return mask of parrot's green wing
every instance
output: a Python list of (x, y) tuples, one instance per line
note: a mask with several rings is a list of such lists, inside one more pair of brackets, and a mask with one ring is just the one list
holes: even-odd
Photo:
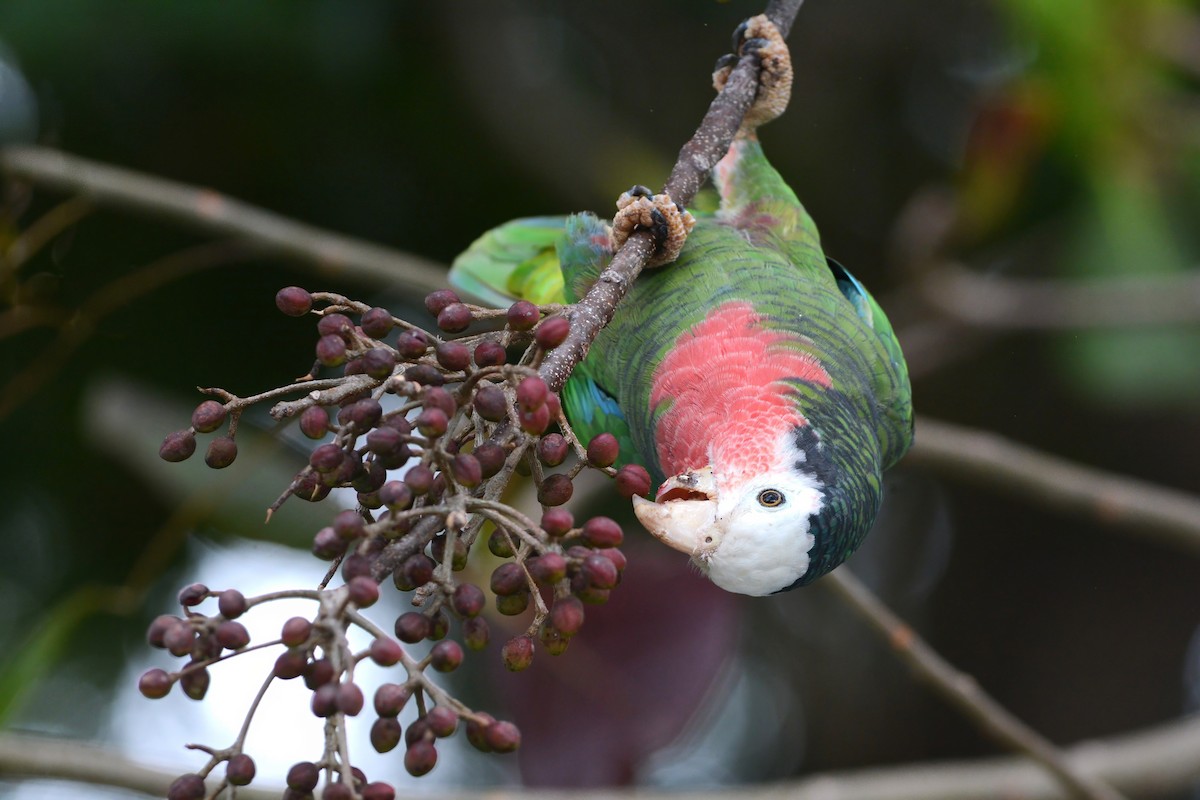
[(893, 329), (885, 313), (865, 287), (844, 267), (832, 258), (827, 258), (827, 262), (836, 279), (841, 293), (848, 299), (860, 318), (867, 322), (879, 339), (890, 362), (890, 369), (876, 370), (872, 381), (875, 394), (881, 406), (883, 424), (878, 427), (885, 469), (891, 466), (907, 451), (912, 439), (912, 399), (906, 363)]
[[(596, 235), (593, 224), (581, 224), (580, 218), (540, 217), (514, 220), (485, 233), (453, 262), (449, 282), (463, 297), (485, 305), (501, 308), (521, 298), (539, 305), (566, 302), (560, 256), (570, 262), (598, 263), (596, 241), (587, 237)], [(585, 360), (573, 372), (562, 393), (564, 410), (577, 436), (585, 445), (594, 436), (604, 432), (613, 433), (620, 446), (619, 465), (636, 461), (636, 453), (625, 417), (613, 397), (596, 382)]]
[(566, 217), (535, 217), (514, 220), (484, 233), (463, 253), (456, 258), (450, 271), (450, 283), (463, 297), (479, 304), (498, 308), (507, 306), (518, 299), (525, 299), (538, 305), (563, 302), (563, 281), (556, 249), (557, 242), (563, 237)]

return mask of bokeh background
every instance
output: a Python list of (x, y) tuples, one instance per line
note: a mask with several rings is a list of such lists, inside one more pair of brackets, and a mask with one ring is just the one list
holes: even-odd
[[(1200, 15), (1183, 0), (809, 0), (790, 38), (798, 78), (789, 113), (762, 132), (767, 152), (818, 221), (827, 251), (849, 266), (883, 301), (908, 348), (919, 412), (990, 430), (1071, 459), (1192, 492), (1200, 492), (1200, 329), (1196, 313), (1134, 309), (1142, 324), (1082, 325), (1034, 303), (979, 316), (1011, 280), (1127, 278), (1133, 283), (1194, 280), (1200, 243)], [(635, 182), (658, 187), (710, 100), (709, 71), (738, 21), (760, 9), (748, 2), (353, 2), (233, 3), (72, 0), (6, 0), (0, 6), (0, 135), (216, 190), (287, 216), (446, 264), (480, 232), (511, 217), (587, 209), (608, 213), (617, 194)], [(254, 591), (315, 584), (325, 570), (304, 551), (332, 507), (288, 507), (267, 527), (261, 514), (305, 457), (298, 441), (263, 415), (246, 415), (239, 462), (222, 473), (157, 461), (161, 436), (185, 424), (202, 385), (245, 394), (283, 384), (310, 366), (314, 327), (275, 312), (272, 296), (284, 284), (339, 291), (425, 321), (418, 296), (362, 274), (255, 256), (147, 214), (93, 208), (24, 258), (38, 225), (82, 211), (64, 194), (7, 177), (0, 233), (0, 543), (0, 726), (93, 742), (182, 773), (201, 764), (184, 742), (226, 743), (264, 667), (226, 666), (205, 703), (142, 701), (133, 688), (138, 673), (165, 660), (144, 645), (144, 626), (191, 580)], [(859, 766), (990, 755), (998, 750), (913, 678), (857, 619), (821, 588), (750, 602), (708, 591), (658, 549), (632, 542), (629, 586), (590, 616), (577, 648), (534, 675), (499, 675), (495, 655), (475, 658), (456, 686), (478, 708), (518, 719), (527, 737), (520, 763), (450, 749), (425, 785), (646, 783), (679, 787), (773, 780)], [(1160, 545), (904, 465), (893, 473), (883, 518), (853, 568), (942, 651), (1024, 720), (1062, 744), (1175, 719), (1200, 703), (1200, 564)], [(283, 694), (256, 725), (260, 780), (278, 785), (288, 763), (315, 756), (319, 729), (302, 694)], [(0, 781), (0, 794), (21, 798), (75, 796), (67, 784)], [(371, 776), (404, 781), (397, 755), (366, 760)], [(950, 269), (966, 269), (980, 295), (963, 294)], [(599, 487), (592, 502), (614, 514), (615, 497)], [(251, 625), (265, 634), (291, 612)]]

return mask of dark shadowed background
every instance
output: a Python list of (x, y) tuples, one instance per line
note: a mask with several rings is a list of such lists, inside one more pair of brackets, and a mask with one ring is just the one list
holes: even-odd
[[(1193, 3), (1084, 0), (1047, 4), (1031, 0), (809, 0), (789, 37), (798, 77), (789, 113), (762, 132), (767, 152), (818, 222), (827, 251), (854, 271), (891, 312), (913, 367), (918, 412), (987, 429), (1075, 460), (1193, 492), (1200, 491), (1200, 326), (1195, 322), (1101, 331), (1045, 321), (1046, 331), (967, 324), (932, 302), (943, 261), (991, 278), (1150, 278), (1196, 274), (1200, 201), (1200, 26)], [(517, 216), (589, 209), (608, 215), (618, 194), (635, 182), (658, 187), (710, 101), (709, 71), (739, 20), (761, 9), (745, 2), (238, 2), (7, 0), (0, 6), (0, 135), (207, 187), (312, 224), (447, 263), (485, 229)], [(303, 551), (332, 508), (289, 507), (266, 528), (261, 514), (306, 456), (262, 414), (247, 416), (240, 461), (221, 474), (156, 459), (161, 436), (186, 424), (200, 385), (250, 394), (304, 374), (312, 360), (313, 325), (277, 313), (273, 293), (287, 284), (340, 292), (428, 323), (418, 297), (359, 274), (211, 250), (203, 268), (185, 274), (172, 258), (213, 240), (143, 214), (95, 209), (15, 269), (0, 263), (0, 315), (21, 305), (47, 312), (32, 329), (0, 328), (0, 544), (0, 725), (108, 744), (132, 757), (185, 771), (201, 763), (184, 742), (223, 743), (245, 700), (215, 694), (222, 683), (258, 683), (257, 673), (214, 670), (214, 694), (204, 705), (140, 699), (135, 676), (166, 658), (144, 646), (144, 626), (190, 581), (258, 590), (315, 584), (325, 569)], [(515, 718), (527, 735), (519, 766), (529, 783), (698, 785), (769, 780), (855, 766), (983, 755), (998, 751), (912, 677), (862, 624), (820, 587), (765, 600), (734, 599), (709, 590), (652, 543), (633, 542), (629, 584), (590, 616), (576, 648), (530, 675), (499, 674), (495, 652), (475, 657), (459, 688), (475, 707)], [(1062, 744), (1161, 722), (1194, 709), (1200, 694), (1200, 564), (1162, 546), (903, 465), (895, 471), (878, 529), (851, 567), (949, 657), (1028, 723)], [(318, 755), (311, 743), (289, 747), (296, 728), (320, 729), (300, 695), (261, 720), (261, 780), (279, 785), (288, 763)], [(7, 248), (68, 196), (7, 178), (0, 247)], [(517, 781), (516, 765), (462, 750), (444, 753), (430, 784)], [(71, 316), (129, 275), (137, 275), (99, 315)], [(12, 781), (0, 793), (43, 798), (58, 788)], [(399, 755), (369, 762), (381, 779), (400, 775)], [(616, 514), (616, 497), (602, 486), (593, 502)]]

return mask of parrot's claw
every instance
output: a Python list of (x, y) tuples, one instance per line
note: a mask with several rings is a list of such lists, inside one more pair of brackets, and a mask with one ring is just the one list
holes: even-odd
[(649, 232), (655, 239), (655, 250), (646, 267), (657, 267), (674, 261), (678, 256), (688, 235), (695, 223), (693, 216), (679, 204), (674, 202), (667, 193), (654, 195), (644, 186), (636, 185), (621, 195), (617, 202), (618, 211), (612, 223), (611, 236), (613, 250), (618, 250), (632, 234), (640, 230)]
[(743, 55), (750, 54), (758, 58), (761, 65), (760, 82), (754, 103), (744, 118), (742, 131), (749, 133), (782, 114), (789, 102), (793, 77), (790, 54), (781, 34), (773, 23), (763, 14), (746, 20), (734, 31), (734, 53), (722, 56), (714, 66), (713, 83), (717, 91), (722, 90), (739, 58)]

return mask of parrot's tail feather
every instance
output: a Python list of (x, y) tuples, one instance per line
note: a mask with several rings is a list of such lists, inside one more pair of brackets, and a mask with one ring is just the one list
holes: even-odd
[(465, 300), (483, 305), (501, 308), (521, 298), (539, 305), (563, 301), (563, 281), (555, 246), (564, 233), (565, 217), (535, 217), (513, 220), (485, 233), (454, 261), (450, 273), (450, 283)]

